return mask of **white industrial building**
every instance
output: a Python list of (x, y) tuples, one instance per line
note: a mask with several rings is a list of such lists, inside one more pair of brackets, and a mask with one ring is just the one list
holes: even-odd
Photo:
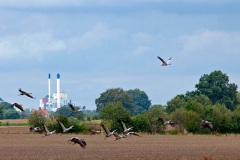
[(63, 106), (69, 105), (68, 104), (68, 97), (67, 93), (63, 92), (60, 92), (60, 74), (57, 74), (57, 91), (51, 94), (51, 86), (50, 73), (48, 76), (48, 95), (47, 95), (43, 98), (40, 101), (40, 106), (42, 109), (46, 109), (50, 111), (54, 111), (54, 112), (59, 108)]

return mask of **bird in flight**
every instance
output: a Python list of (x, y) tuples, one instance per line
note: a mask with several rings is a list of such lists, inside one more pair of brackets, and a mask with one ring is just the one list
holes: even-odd
[(44, 124), (43, 127), (46, 133), (45, 132), (45, 136), (48, 136), (53, 134), (56, 133), (56, 130), (50, 132), (46, 126)]
[(200, 124), (200, 125), (209, 129), (211, 130), (209, 131), (213, 131), (213, 127), (212, 122), (207, 121), (203, 120), (202, 120)]
[(73, 112), (74, 113), (78, 112), (77, 108), (74, 106), (72, 106), (74, 105), (70, 103), (67, 105), (69, 105)]
[(36, 127), (32, 126), (30, 127), (29, 128), (30, 132), (42, 132), (42, 129), (40, 127)]
[(105, 140), (107, 137), (113, 136), (111, 135), (115, 134), (113, 133), (117, 131), (115, 130), (111, 132), (109, 130), (102, 122), (101, 126), (104, 130), (106, 134)]
[(133, 129), (133, 127), (127, 128), (125, 124), (122, 120), (119, 120), (119, 122), (121, 125), (123, 129), (124, 134), (125, 133), (128, 132)]
[(82, 148), (86, 148), (87, 144), (85, 140), (83, 139), (81, 139), (77, 137), (73, 137), (69, 139), (68, 142), (70, 141), (70, 143), (73, 142), (74, 144), (78, 143)]
[(68, 128), (66, 128), (59, 120), (58, 122), (62, 129), (62, 133), (66, 133), (67, 132), (74, 127), (73, 125)]
[(10, 106), (14, 107), (14, 106), (21, 110), (23, 113), (24, 111), (24, 110), (22, 106), (23, 105), (21, 105), (17, 103), (14, 103)]
[(22, 90), (20, 89), (22, 88), (19, 89), (20, 95), (17, 96), (25, 95), (31, 98), (35, 99), (37, 97), (33, 97), (31, 94), (33, 93), (28, 93)]
[(157, 58), (161, 60), (162, 62), (162, 66), (166, 66), (171, 65), (170, 60), (171, 62), (172, 57), (170, 58), (166, 61), (162, 59), (162, 58), (158, 56)]
[(166, 118), (159, 117), (161, 118), (157, 118), (159, 119), (157, 120), (161, 122), (163, 126), (168, 125), (170, 124), (173, 128), (174, 126), (174, 122), (172, 120), (168, 120), (168, 121), (164, 119)]
[(103, 131), (91, 129), (88, 131), (90, 132), (90, 136), (101, 133)]

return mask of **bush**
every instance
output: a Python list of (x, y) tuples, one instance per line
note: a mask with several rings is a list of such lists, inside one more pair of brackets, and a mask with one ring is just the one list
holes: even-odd
[(43, 116), (42, 113), (38, 112), (34, 112), (29, 116), (28, 121), (28, 122), (30, 126), (40, 127), (44, 126), (42, 125), (45, 124), (46, 120), (46, 117)]

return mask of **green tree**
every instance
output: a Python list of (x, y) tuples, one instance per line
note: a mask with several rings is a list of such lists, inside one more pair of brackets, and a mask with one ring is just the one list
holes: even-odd
[(135, 104), (134, 115), (141, 113), (144, 109), (145, 110), (147, 111), (151, 105), (151, 101), (149, 99), (147, 95), (144, 91), (142, 91), (139, 89), (134, 89), (132, 90), (128, 90), (127, 93), (128, 94), (132, 97), (133, 101), (134, 106)]
[(186, 111), (185, 114), (185, 120), (184, 125), (185, 129), (189, 132), (195, 133), (199, 130), (199, 126), (201, 119), (198, 113), (194, 112), (196, 111), (188, 110), (190, 111)]
[(139, 132), (149, 132), (151, 131), (151, 127), (149, 123), (148, 118), (146, 114), (139, 114), (135, 116), (132, 118), (132, 126), (134, 127), (134, 131)]
[(134, 109), (134, 106), (132, 97), (126, 93), (123, 89), (119, 88), (112, 88), (114, 89), (109, 89), (106, 91), (100, 94), (100, 97), (95, 100), (95, 102), (97, 109), (95, 110), (100, 113), (103, 108), (109, 103), (116, 102), (121, 102), (121, 103), (125, 109), (126, 109), (132, 113), (133, 113)]
[(14, 109), (9, 109), (5, 111), (4, 114), (5, 119), (19, 119), (20, 118), (20, 114)]
[(42, 127), (43, 123), (44, 125), (46, 121), (46, 117), (44, 117), (42, 113), (38, 112), (33, 112), (28, 118), (28, 122), (30, 126), (33, 126), (38, 127), (36, 126), (41, 127)]
[(184, 107), (180, 107), (182, 108), (179, 108), (174, 111), (170, 114), (171, 119), (174, 121), (176, 130), (181, 133), (183, 134), (184, 132), (184, 124), (186, 120), (186, 115), (185, 117), (186, 113), (185, 115), (186, 109), (185, 111)]
[(216, 104), (212, 106), (211, 119), (208, 120), (211, 121), (212, 121), (215, 131), (216, 130), (219, 132), (224, 133), (231, 132), (233, 130), (233, 126), (234, 126), (232, 122), (233, 113), (223, 104)]
[(154, 134), (158, 132), (163, 132), (164, 129), (158, 120), (159, 117), (166, 117), (166, 115), (162, 106), (153, 106), (155, 107), (151, 107), (149, 110), (149, 111), (146, 112), (146, 117), (147, 115), (148, 122), (150, 126), (150, 131), (148, 131)]
[(199, 103), (194, 100), (191, 100), (187, 102), (185, 106), (185, 109), (188, 111), (194, 111), (200, 115), (201, 117), (204, 116), (205, 110), (204, 106), (203, 105)]
[(60, 115), (64, 115), (68, 117), (73, 116), (74, 116), (74, 113), (73, 113), (71, 108), (66, 106), (61, 106), (63, 107), (58, 108), (56, 112), (56, 113)]
[(200, 78), (199, 82), (195, 87), (197, 88), (196, 92), (206, 95), (212, 102), (214, 104), (218, 103), (225, 104), (229, 109), (234, 110), (237, 104), (237, 85), (233, 83), (229, 83), (229, 79), (227, 75), (222, 73), (221, 71), (215, 71), (209, 74), (205, 74)]
[(122, 102), (112, 102), (112, 103), (105, 104), (107, 105), (100, 111), (100, 117), (105, 121), (107, 121), (111, 123), (111, 128), (115, 128), (119, 130), (117, 131), (121, 130), (119, 122), (118, 122), (120, 119), (124, 121), (124, 123), (129, 124), (131, 118), (130, 116), (130, 112), (125, 109), (121, 103)]
[(171, 113), (172, 112), (179, 108), (184, 107), (186, 103), (185, 98), (185, 96), (183, 95), (178, 95), (172, 99), (171, 100), (167, 102), (166, 111), (167, 113)]

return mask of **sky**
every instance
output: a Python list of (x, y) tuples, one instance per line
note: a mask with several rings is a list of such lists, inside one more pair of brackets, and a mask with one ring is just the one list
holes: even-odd
[[(10, 103), (16, 102), (22, 104), (24, 108), (38, 108), (40, 99), (48, 95), (48, 74), (51, 73), (51, 91), (56, 93), (56, 84), (57, 74), (61, 74), (61, 91), (66, 92), (71, 100), (75, 102), (77, 106), (84, 106), (91, 110), (96, 109), (95, 100), (100, 97), (100, 94), (111, 88), (121, 88), (125, 90), (138, 88), (147, 94), (152, 104), (160, 104), (164, 105), (178, 94), (184, 94), (188, 91), (193, 91), (201, 76), (219, 69), (229, 77), (229, 83), (234, 83), (240, 86), (240, 6), (240, 1), (236, 0), (136, 0), (129, 1), (125, 0), (40, 0), (7, 0), (0, 0), (0, 70), (1, 80), (0, 97)], [(33, 93), (36, 99), (19, 96), (18, 88)], [(157, 55), (166, 60), (172, 57), (171, 66), (163, 67)]]

